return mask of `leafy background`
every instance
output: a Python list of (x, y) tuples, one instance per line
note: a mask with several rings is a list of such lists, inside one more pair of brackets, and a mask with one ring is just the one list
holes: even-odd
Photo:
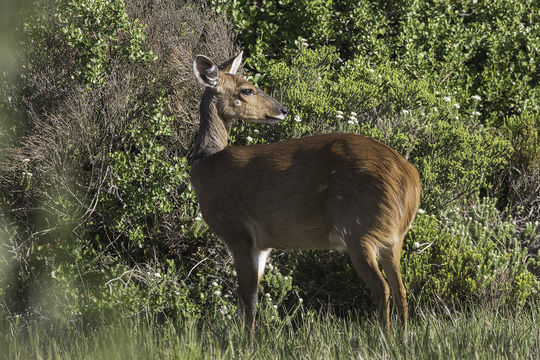
[[(345, 132), (368, 134), (395, 148), (419, 169), (423, 186), (421, 209), (402, 251), (402, 270), (413, 313), (421, 305), (490, 302), (520, 308), (536, 303), (539, 295), (540, 206), (539, 5), (534, 1), (429, 1), (215, 0), (191, 2), (164, 0), (46, 0), (19, 9), (9, 30), (9, 55), (4, 55), (0, 92), (0, 317), (44, 320), (53, 324), (94, 323), (113, 315), (146, 315), (187, 318), (209, 314), (229, 318), (236, 310), (234, 269), (225, 247), (202, 221), (189, 180), (189, 159), (198, 127), (198, 105), (202, 90), (193, 77), (191, 63), (196, 54), (205, 54), (219, 63), (245, 49), (244, 76), (286, 104), (291, 115), (276, 127), (240, 123), (230, 131), (231, 144), (267, 143), (316, 133)], [(274, 311), (284, 311), (298, 305), (346, 312), (352, 309), (372, 309), (369, 294), (342, 251), (273, 251), (260, 286), (260, 302)]]

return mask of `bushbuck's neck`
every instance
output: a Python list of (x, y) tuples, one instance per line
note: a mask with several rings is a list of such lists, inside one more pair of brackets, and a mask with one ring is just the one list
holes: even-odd
[(200, 106), (200, 127), (194, 150), (193, 161), (194, 165), (203, 159), (215, 153), (220, 151), (226, 147), (228, 138), (227, 125), (220, 117), (218, 113), (216, 93), (207, 88), (202, 98)]

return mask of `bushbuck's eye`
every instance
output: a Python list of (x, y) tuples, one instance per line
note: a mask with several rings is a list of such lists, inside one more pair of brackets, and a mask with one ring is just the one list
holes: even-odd
[(252, 89), (243, 89), (239, 91), (241, 92), (241, 94), (245, 96), (253, 95), (254, 93)]

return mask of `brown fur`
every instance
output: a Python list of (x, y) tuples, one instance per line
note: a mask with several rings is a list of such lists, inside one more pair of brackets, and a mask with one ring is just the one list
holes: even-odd
[[(385, 328), (389, 332), (389, 296), (391, 288), (405, 327), (407, 322), (407, 300), (400, 273), (400, 254), (404, 237), (416, 214), (420, 195), (420, 181), (416, 169), (393, 149), (369, 137), (350, 134), (328, 134), (295, 139), (273, 144), (242, 146), (227, 146), (227, 127), (237, 118), (252, 121), (263, 121), (279, 110), (286, 113), (281, 105), (262, 92), (244, 98), (239, 92), (243, 88), (255, 88), (244, 79), (232, 74), (219, 72), (217, 86), (208, 88), (201, 103), (201, 128), (196, 148), (191, 177), (205, 221), (226, 243), (234, 258), (239, 280), (240, 304), (249, 328), (253, 330), (257, 294), (257, 286), (267, 253), (271, 248), (290, 249), (315, 249), (346, 248), (355, 267), (370, 289), (381, 311)], [(378, 267), (378, 256), (390, 283), (389, 288)], [(241, 99), (242, 105), (236, 105), (236, 99)]]

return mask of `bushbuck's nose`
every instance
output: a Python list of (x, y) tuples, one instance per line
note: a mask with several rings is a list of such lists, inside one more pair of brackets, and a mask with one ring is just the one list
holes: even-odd
[(280, 110), (283, 115), (286, 116), (288, 112), (287, 111), (286, 107), (282, 105)]

